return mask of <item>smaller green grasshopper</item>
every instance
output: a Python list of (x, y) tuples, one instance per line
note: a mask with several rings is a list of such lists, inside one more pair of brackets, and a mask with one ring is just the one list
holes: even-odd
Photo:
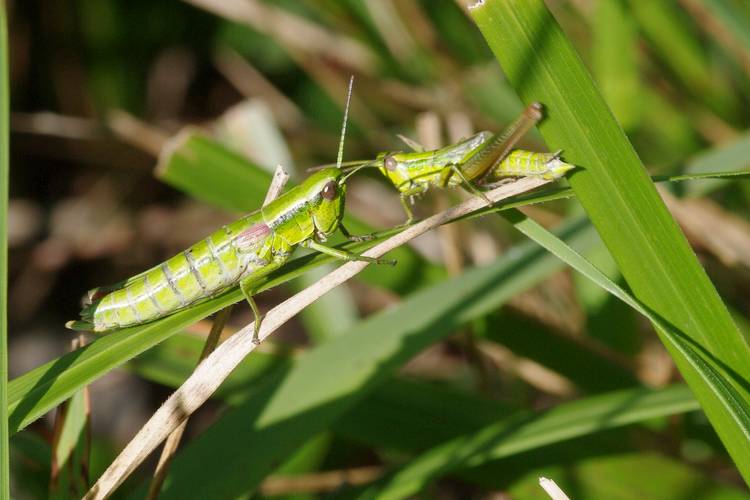
[(401, 203), (407, 216), (404, 226), (410, 224), (414, 218), (410, 203), (433, 187), (445, 188), (462, 185), (470, 191), (488, 200), (481, 190), (517, 177), (535, 177), (551, 180), (558, 179), (576, 166), (560, 160), (560, 153), (541, 153), (513, 149), (518, 140), (542, 119), (542, 106), (538, 103), (533, 103), (527, 107), (519, 118), (498, 136), (487, 131), (480, 132), (455, 144), (425, 152), (421, 145), (407, 138), (401, 137), (414, 151), (410, 152), (382, 152), (372, 161), (351, 161), (344, 164), (348, 168), (376, 167), (399, 190)]
[[(115, 285), (92, 289), (85, 298), (80, 320), (66, 322), (67, 327), (76, 330), (103, 332), (147, 323), (169, 315), (217, 295), (235, 286), (239, 285), (255, 316), (254, 342), (258, 342), (261, 317), (253, 297), (258, 280), (284, 265), (295, 246), (299, 245), (348, 261), (354, 260), (393, 265), (394, 261), (370, 258), (323, 245), (326, 238), (338, 229), (350, 239), (357, 239), (348, 233), (341, 223), (345, 205), (346, 179), (356, 171), (346, 172), (339, 167), (323, 169), (260, 209), (220, 229), (165, 262)], [(341, 164), (349, 100), (347, 104), (339, 149), (337, 165)]]

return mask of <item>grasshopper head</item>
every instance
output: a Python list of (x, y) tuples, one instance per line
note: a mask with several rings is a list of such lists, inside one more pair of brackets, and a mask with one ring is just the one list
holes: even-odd
[(344, 208), (346, 187), (344, 181), (344, 173), (339, 168), (326, 168), (315, 173), (308, 178), (303, 185), (306, 189), (307, 199), (311, 200), (310, 210), (315, 228), (318, 233), (326, 236), (332, 233), (337, 229), (343, 215)]
[(403, 153), (397, 152), (393, 153), (389, 152), (379, 154), (377, 158), (374, 162), (380, 172), (400, 191), (407, 189), (411, 185), (411, 180), (402, 158)]

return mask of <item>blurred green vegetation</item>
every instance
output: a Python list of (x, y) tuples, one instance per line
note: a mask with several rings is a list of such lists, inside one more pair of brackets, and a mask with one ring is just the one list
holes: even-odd
[[(448, 143), (477, 130), (501, 131), (523, 108), (461, 0), (199, 0), (155, 2), (142, 0), (9, 1), (11, 152), (9, 224), (9, 295), (11, 390), (11, 440), (11, 485), (16, 498), (66, 497), (48, 486), (53, 448), (52, 423), (36, 417), (91, 380), (92, 455), (86, 478), (91, 485), (164, 398), (190, 374), (209, 321), (181, 329), (234, 298), (225, 297), (137, 335), (114, 334), (68, 355), (70, 336), (61, 326), (77, 313), (79, 297), (90, 287), (117, 281), (162, 261), (247, 209), (260, 205), (272, 167), (282, 162), (298, 181), (307, 167), (335, 161), (348, 77), (356, 77), (344, 160), (371, 158), (381, 151), (404, 149), (396, 134)], [(415, 487), (427, 498), (543, 497), (535, 479), (542, 475), (556, 480), (572, 498), (748, 498), (741, 476), (647, 321), (519, 234), (506, 220), (490, 216), (459, 223), (399, 250), (397, 269), (374, 268), (337, 290), (337, 299), (308, 310), (249, 357), (191, 422), (162, 496), (182, 497), (200, 491), (207, 497), (371, 497)], [(741, 170), (750, 167), (750, 7), (742, 0), (659, 2), (640, 0), (548, 0), (548, 6), (581, 57), (651, 175)], [(750, 317), (750, 192), (747, 181), (727, 178), (663, 185), (667, 204), (741, 328)], [(524, 212), (592, 261), (612, 279), (627, 288), (616, 264), (573, 198), (529, 206)], [(371, 171), (351, 179), (346, 208), (357, 233), (403, 221), (396, 192)], [(461, 198), (457, 191), (431, 194), (415, 203), (419, 217)], [(143, 495), (153, 470), (151, 461), (118, 490), (119, 496)], [(262, 309), (267, 310), (310, 280), (277, 286), (258, 297)], [(597, 426), (598, 412), (623, 412), (623, 423)], [(522, 141), (526, 149), (548, 149), (535, 130)], [(250, 322), (242, 304), (234, 309), (231, 330)], [(442, 128), (431, 135), (423, 124), (435, 118)], [(297, 266), (320, 262), (302, 257)]]

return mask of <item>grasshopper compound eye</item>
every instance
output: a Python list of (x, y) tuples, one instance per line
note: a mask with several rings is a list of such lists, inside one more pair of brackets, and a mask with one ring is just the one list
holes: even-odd
[(331, 201), (336, 197), (336, 191), (337, 185), (335, 181), (330, 181), (326, 183), (321, 192), (321, 196), (325, 199)]
[(397, 162), (393, 156), (389, 155), (384, 158), (384, 164), (385, 168), (389, 171), (393, 171), (395, 170), (397, 166)]

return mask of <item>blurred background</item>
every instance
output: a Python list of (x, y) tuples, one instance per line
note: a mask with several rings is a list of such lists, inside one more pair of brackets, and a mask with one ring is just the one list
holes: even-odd
[[(69, 350), (73, 336), (62, 325), (77, 316), (80, 298), (87, 289), (131, 276), (173, 255), (249, 208), (196, 191), (168, 173), (186, 143), (200, 150), (203, 172), (222, 171), (211, 159), (228, 155), (269, 172), (280, 163), (299, 181), (308, 167), (335, 161), (348, 79), (356, 76), (344, 160), (372, 158), (381, 151), (407, 149), (396, 135), (403, 134), (433, 149), (483, 129), (498, 132), (523, 109), (460, 0), (171, 0), (156, 2), (141, 0), (8, 1), (11, 61), (10, 281), (9, 286), (11, 376), (17, 376)], [(644, 0), (551, 0), (546, 2), (581, 55), (649, 171), (654, 175), (742, 169), (750, 166), (750, 4), (742, 0), (682, 0), (664, 3)], [(425, 350), (400, 371), (400, 381), (466, 394), (507, 408), (540, 410), (577, 397), (642, 384), (661, 388), (680, 377), (646, 320), (568, 270), (559, 270), (445, 342)], [(701, 412), (696, 412), (592, 436), (506, 461), (495, 481), (456, 478), (437, 481), (430, 493), (442, 498), (541, 498), (533, 483), (546, 468), (562, 467), (577, 486), (578, 498), (605, 498), (605, 483), (637, 486), (646, 473), (658, 476), (671, 497), (743, 498), (741, 480)], [(372, 269), (281, 329), (267, 350), (290, 356), (345, 330), (359, 318), (397, 304), (404, 295), (520, 248), (521, 238), (497, 217), (456, 224), (417, 240), (395, 269)], [(666, 201), (741, 327), (747, 323), (750, 285), (750, 188), (746, 182), (716, 180), (687, 183), (664, 191)], [(203, 321), (162, 349), (100, 379), (92, 386), (93, 474), (98, 474), (188, 370), (211, 323)], [(390, 443), (364, 442), (348, 429), (335, 436), (316, 467), (320, 470), (358, 469), (368, 481), (406, 453)], [(351, 180), (347, 211), (371, 228), (389, 228), (405, 219), (395, 191), (371, 171)], [(23, 433), (14, 463), (19, 499), (45, 496), (49, 471), (27, 451), (51, 438), (51, 418), (37, 422)], [(582, 212), (573, 199), (526, 208), (527, 214), (551, 229), (571, 224)], [(418, 216), (434, 213), (467, 195), (454, 191), (430, 194), (415, 205)], [(309, 276), (258, 297), (264, 312), (313, 279)], [(224, 406), (213, 401), (190, 422), (188, 438), (200, 433)], [(585, 255), (614, 277), (618, 272), (603, 247), (594, 241)], [(237, 329), (252, 320), (246, 306), (235, 307), (229, 327)], [(523, 138), (524, 148), (547, 151), (538, 133)], [(264, 495), (293, 493), (265, 483)]]

